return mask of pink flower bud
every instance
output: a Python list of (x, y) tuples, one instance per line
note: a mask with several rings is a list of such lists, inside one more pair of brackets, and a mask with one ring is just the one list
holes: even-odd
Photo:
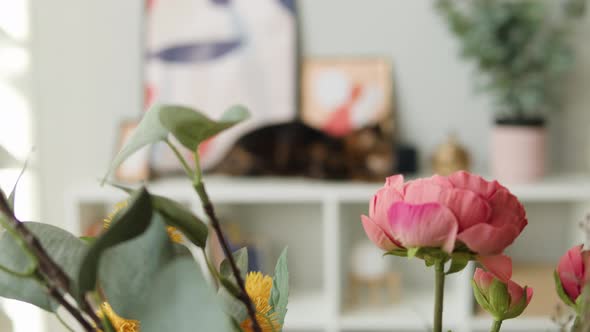
[[(586, 274), (586, 270), (590, 264), (587, 264), (589, 258), (590, 252), (586, 250), (583, 251), (583, 245), (578, 245), (567, 251), (566, 254), (561, 257), (556, 271), (559, 280), (556, 280), (559, 294), (565, 302), (571, 305), (575, 304), (582, 291), (588, 276)], [(561, 294), (562, 289), (566, 294)], [(565, 295), (568, 298), (564, 298)]]
[(513, 318), (519, 316), (529, 304), (533, 294), (532, 288), (522, 287), (511, 280), (504, 282), (492, 273), (477, 268), (474, 275), (473, 282), (473, 286), (474, 294), (478, 303), (496, 319), (500, 321)]

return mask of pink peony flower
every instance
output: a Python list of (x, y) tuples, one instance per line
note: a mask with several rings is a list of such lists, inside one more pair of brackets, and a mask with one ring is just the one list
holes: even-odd
[(511, 280), (503, 281), (492, 273), (477, 268), (474, 275), (473, 280), (474, 293), (477, 301), (485, 310), (489, 312), (498, 320), (503, 320), (519, 316), (530, 302), (533, 294), (533, 289), (527, 287), (526, 289)]
[(587, 280), (586, 269), (589, 264), (587, 264), (589, 258), (590, 252), (586, 250), (583, 251), (583, 245), (578, 245), (570, 249), (560, 260), (557, 269), (557, 275), (565, 293), (574, 304), (582, 292), (583, 286)]
[(402, 175), (397, 175), (388, 178), (383, 188), (378, 191), (370, 202), (369, 216), (362, 216), (362, 223), (368, 237), (380, 248), (388, 251), (398, 248), (427, 247), (438, 247), (449, 253), (466, 246), (470, 251), (482, 256), (491, 256), (501, 254), (506, 247), (512, 244), (527, 224), (525, 210), (516, 197), (496, 181), (487, 181), (480, 177), (461, 170), (447, 177), (437, 176), (405, 182)]

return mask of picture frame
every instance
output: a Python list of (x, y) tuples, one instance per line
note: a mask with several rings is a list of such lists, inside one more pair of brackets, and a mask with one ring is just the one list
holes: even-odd
[[(115, 178), (119, 181), (128, 183), (133, 182), (146, 181), (150, 179), (151, 172), (150, 171), (150, 147), (144, 147), (135, 153), (122, 163), (115, 171)], [(140, 122), (136, 120), (124, 120), (119, 127), (119, 136), (117, 148), (117, 152), (121, 150), (137, 127)]]
[(393, 137), (394, 113), (392, 67), (390, 60), (383, 57), (347, 57), (333, 58), (308, 58), (303, 60), (301, 78), (301, 118), (305, 124), (337, 137), (344, 137), (357, 130), (373, 126), (379, 126), (382, 132)]

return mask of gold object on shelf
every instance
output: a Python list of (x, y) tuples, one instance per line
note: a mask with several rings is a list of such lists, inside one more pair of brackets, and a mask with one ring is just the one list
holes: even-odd
[(457, 171), (462, 170), (469, 171), (471, 164), (471, 159), (468, 151), (458, 141), (455, 134), (450, 134), (446, 142), (438, 146), (432, 157), (432, 168), (434, 173), (445, 176)]

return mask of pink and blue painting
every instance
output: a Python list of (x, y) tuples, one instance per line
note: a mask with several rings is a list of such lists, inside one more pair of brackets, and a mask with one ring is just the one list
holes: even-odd
[[(200, 110), (212, 118), (219, 118), (225, 109), (234, 104), (242, 104), (250, 109), (252, 116), (250, 120), (225, 133), (204, 143), (199, 151), (203, 170), (209, 169), (222, 159), (234, 142), (244, 133), (260, 126), (290, 121), (296, 117), (297, 52), (297, 34), (295, 0), (152, 0), (147, 3), (146, 15), (145, 66), (145, 106), (155, 103), (167, 103), (184, 105)], [(152, 159), (152, 168), (159, 173), (171, 173), (179, 168), (172, 155), (166, 156), (166, 148), (156, 147)]]

